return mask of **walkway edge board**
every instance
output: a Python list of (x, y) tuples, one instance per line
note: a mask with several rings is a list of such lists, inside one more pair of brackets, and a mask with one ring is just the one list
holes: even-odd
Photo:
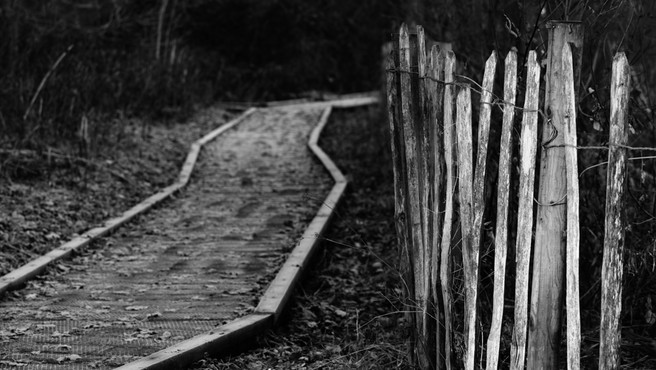
[[(329, 102), (298, 104), (309, 107), (326, 106), (318, 123), (313, 130), (308, 141), (308, 146), (333, 178), (335, 184), (315, 216), (305, 231), (299, 243), (293, 250), (268, 288), (263, 295), (253, 313), (245, 317), (237, 319), (206, 334), (202, 334), (120, 367), (115, 370), (160, 370), (184, 368), (199, 359), (198, 353), (210, 352), (215, 356), (230, 351), (236, 341), (243, 342), (253, 338), (276, 326), (300, 279), (330, 222), (335, 212), (335, 208), (346, 190), (347, 182), (344, 176), (336, 165), (318, 145), (318, 140), (329, 118), (333, 108), (351, 108), (379, 103), (378, 96), (357, 97)], [(212, 341), (204, 340), (218, 331), (227, 337), (235, 332), (230, 340), (222, 340)], [(195, 343), (199, 348), (190, 347)], [(170, 358), (175, 353), (175, 359)], [(179, 349), (184, 345), (185, 350)]]
[(205, 353), (215, 353), (219, 351), (233, 350), (242, 345), (273, 326), (273, 315), (267, 314), (250, 314), (215, 329), (207, 333), (199, 335), (171, 346), (145, 357), (117, 368), (121, 370), (171, 369), (184, 369), (192, 362), (202, 359)]
[(147, 211), (185, 186), (188, 182), (202, 146), (224, 132), (238, 124), (255, 111), (254, 107), (239, 116), (206, 135), (192, 144), (189, 153), (176, 182), (144, 200), (125, 212), (120, 216), (105, 221), (103, 226), (94, 228), (74, 238), (45, 254), (32, 260), (24, 265), (0, 277), (0, 297), (6, 292), (19, 288), (29, 280), (43, 272), (48, 265), (60, 259), (67, 257), (74, 251), (84, 248), (94, 240), (107, 234), (141, 214)]

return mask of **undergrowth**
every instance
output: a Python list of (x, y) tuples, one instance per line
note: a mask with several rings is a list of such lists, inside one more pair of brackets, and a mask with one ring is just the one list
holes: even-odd
[(379, 61), (380, 47), (390, 27), (403, 8), (396, 0), (343, 1), (318, 3), (295, 0), (258, 1), (230, 0), (224, 1), (128, 0), (97, 2), (73, 2), (62, 0), (48, 0), (43, 2), (4, 1), (0, 3), (0, 119), (0, 161), (7, 156), (7, 151), (18, 149), (38, 152), (53, 151), (86, 158), (92, 142), (105, 140), (104, 132), (123, 128), (110, 124), (114, 119), (137, 118), (148, 124), (184, 118), (196, 108), (219, 100), (244, 101), (276, 100), (295, 97), (313, 90), (339, 92), (355, 92), (377, 88), (380, 75)]

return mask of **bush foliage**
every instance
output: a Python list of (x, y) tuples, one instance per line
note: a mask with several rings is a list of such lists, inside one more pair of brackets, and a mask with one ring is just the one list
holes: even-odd
[(379, 61), (380, 47), (401, 8), (395, 1), (333, 1), (311, 2), (296, 0), (257, 1), (253, 0), (193, 1), (163, 0), (66, 1), (62, 0), (32, 1), (11, 0), (0, 3), (0, 109), (1, 147), (39, 148), (63, 142), (74, 142), (83, 116), (93, 123), (118, 114), (156, 119), (190, 111), (193, 106), (221, 99), (234, 100), (287, 99), (307, 90), (324, 90), (347, 92), (377, 88), (380, 77)]

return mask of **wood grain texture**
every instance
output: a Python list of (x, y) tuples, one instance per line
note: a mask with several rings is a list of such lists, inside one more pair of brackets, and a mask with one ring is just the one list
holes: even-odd
[[(408, 226), (406, 212), (406, 203), (407, 183), (405, 169), (405, 153), (403, 131), (403, 125), (400, 115), (400, 94), (396, 92), (400, 90), (399, 72), (396, 67), (398, 63), (398, 39), (397, 45), (386, 59), (386, 70), (387, 110), (390, 135), (390, 140), (394, 181), (394, 192), (395, 206), (394, 221), (400, 258), (399, 265), (400, 273), (405, 285), (405, 299), (410, 299), (414, 294), (414, 281), (411, 268), (411, 253), (408, 240)], [(405, 316), (409, 322), (413, 322), (412, 315), (406, 312)]]
[[(497, 61), (497, 52), (492, 52), (485, 65), (481, 97), (478, 130), (478, 145), (476, 166), (473, 170), (472, 188), (471, 201), (471, 217), (469, 234), (467, 243), (463, 243), (463, 255), (468, 255), (468, 261), (465, 265), (465, 279), (466, 291), (469, 290), (466, 306), (466, 322), (465, 326), (468, 330), (467, 334), (466, 369), (473, 369), (475, 352), (476, 320), (476, 312), (478, 292), (479, 258), (482, 227), (485, 205), (485, 179), (491, 112), (492, 93)], [(473, 138), (470, 127), (469, 140), (473, 143)], [(459, 134), (459, 145), (465, 139)], [(460, 182), (465, 181), (460, 175)], [(463, 232), (463, 239), (467, 236)], [(460, 112), (460, 105), (457, 112)]]
[(479, 114), (478, 135), (478, 143), (477, 158), (473, 183), (473, 244), (474, 252), (477, 256), (475, 261), (478, 261), (478, 257), (482, 227), (485, 208), (485, 186), (486, 166), (491, 116), (493, 88), (497, 61), (497, 54), (494, 50), (485, 63), (485, 67), (483, 81)]
[(566, 330), (567, 342), (567, 370), (578, 370), (580, 366), (580, 350), (581, 334), (580, 311), (579, 266), (580, 225), (579, 202), (579, 189), (577, 156), (576, 110), (572, 56), (570, 45), (564, 44), (562, 55), (562, 69), (565, 82), (563, 86), (563, 96), (566, 103), (565, 109), (564, 122), (565, 131), (564, 136), (567, 182), (567, 229), (566, 268), (566, 291), (565, 295), (567, 326)]
[(566, 42), (575, 46), (574, 63), (578, 70), (574, 72), (576, 89), (579, 74), (581, 51), (583, 40), (583, 28), (580, 23), (572, 22), (548, 22), (549, 38), (544, 111), (549, 121), (543, 124), (538, 197), (538, 204), (533, 261), (530, 313), (530, 320), (527, 355), (527, 368), (538, 370), (549, 370), (559, 367), (560, 335), (563, 309), (565, 266), (566, 228), (566, 188), (564, 138), (564, 108), (566, 104), (562, 99), (563, 74), (562, 69), (562, 47)]
[[(405, 215), (405, 204), (406, 188), (404, 172), (405, 171), (404, 158), (404, 146), (402, 126), (399, 115), (399, 98), (397, 94), (398, 76), (399, 72), (395, 70), (394, 51), (386, 59), (386, 80), (387, 102), (386, 106), (387, 110), (390, 135), (390, 141), (392, 157), (392, 164), (394, 183), (394, 189), (395, 209), (394, 220), (398, 247), (403, 260), (400, 262), (402, 271), (405, 271), (406, 267), (410, 262), (408, 248)], [(403, 273), (405, 283), (411, 283), (412, 279), (408, 278), (407, 272)]]
[(430, 50), (430, 77), (430, 95), (431, 99), (430, 110), (430, 139), (432, 150), (429, 154), (431, 171), (430, 176), (431, 187), (430, 192), (430, 214), (431, 220), (429, 238), (432, 258), (431, 265), (431, 304), (434, 309), (433, 315), (436, 323), (434, 336), (435, 340), (435, 368), (439, 369), (443, 367), (443, 345), (442, 340), (444, 323), (442, 323), (440, 309), (440, 280), (441, 252), (441, 224), (444, 208), (443, 204), (444, 200), (443, 194), (445, 178), (444, 167), (444, 152), (443, 137), (444, 127), (443, 123), (444, 89), (444, 84), (436, 82), (444, 80), (444, 69), (445, 55), (436, 44)]
[(495, 239), (495, 255), (494, 286), (492, 314), (492, 319), (487, 344), (486, 370), (496, 370), (498, 366), (501, 330), (503, 320), (504, 296), (508, 235), (508, 214), (510, 190), (511, 157), (512, 141), (512, 130), (515, 113), (515, 108), (517, 81), (517, 55), (516, 51), (510, 51), (506, 57), (504, 63), (505, 67), (504, 78), (504, 100), (500, 147), (497, 199), (497, 209)]
[[(411, 74), (401, 72), (400, 77), (401, 116), (403, 124), (403, 130), (407, 181), (406, 214), (408, 221), (408, 243), (410, 247), (410, 259), (412, 266), (414, 285), (414, 297), (417, 311), (421, 309), (421, 302), (425, 301), (425, 282), (420, 274), (424, 267), (422, 258), (423, 245), (420, 188), (420, 166), (418, 156), (418, 135), (416, 127), (414, 109), (418, 108), (412, 105)], [(399, 36), (399, 70), (404, 71), (410, 71), (410, 39), (406, 25), (402, 25)], [(414, 315), (416, 335), (423, 332), (423, 324), (419, 315)], [(417, 352), (423, 349), (418, 343), (414, 348)], [(415, 354), (416, 359), (425, 358), (420, 353)]]
[(465, 349), (464, 360), (465, 364), (464, 369), (473, 370), (475, 365), (476, 330), (477, 273), (478, 265), (477, 254), (474, 253), (473, 226), (473, 164), (471, 88), (468, 84), (464, 84), (458, 92), (456, 104), (456, 126), (457, 146), (459, 197), (461, 227), (462, 233), (462, 248), (464, 275), (465, 304), (464, 327)]
[(625, 223), (624, 199), (626, 175), (627, 148), (621, 147), (627, 144), (628, 136), (626, 128), (629, 116), (630, 70), (625, 53), (617, 53), (613, 59), (611, 89), (611, 113), (606, 195), (605, 218), (604, 252), (602, 270), (601, 295), (601, 318), (600, 337), (599, 370), (614, 370), (620, 368), (620, 358), (619, 354), (621, 335), (620, 321), (622, 306), (622, 279), (623, 267), (622, 256), (625, 240)]
[(530, 51), (528, 59), (528, 66), (526, 82), (526, 93), (523, 113), (520, 146), (521, 155), (520, 159), (518, 219), (516, 247), (516, 270), (514, 326), (511, 350), (511, 369), (524, 369), (528, 324), (529, 272), (532, 238), (535, 171), (537, 147), (537, 125), (538, 113), (540, 68), (537, 61), (535, 51)]
[(455, 54), (450, 50), (445, 54), (444, 79), (445, 83), (444, 94), (444, 137), (445, 185), (445, 206), (440, 249), (440, 280), (443, 303), (444, 317), (444, 329), (445, 369), (452, 370), (452, 323), (451, 305), (453, 300), (451, 279), (452, 275), (451, 262), (451, 244), (456, 186), (456, 177), (455, 160), (454, 109), (455, 87), (453, 83), (456, 60)]
[(417, 135), (417, 160), (419, 179), (419, 194), (421, 226), (421, 249), (418, 256), (421, 264), (421, 269), (414, 272), (416, 277), (422, 280), (423, 291), (416, 295), (416, 302), (418, 306), (419, 315), (418, 320), (421, 324), (421, 341), (418, 341), (418, 360), (422, 367), (430, 367), (433, 360), (434, 336), (432, 332), (434, 325), (432, 325), (434, 316), (431, 311), (431, 273), (432, 251), (430, 244), (430, 232), (429, 227), (431, 218), (429, 205), (431, 184), (429, 164), (429, 159), (431, 151), (429, 113), (430, 96), (429, 91), (430, 82), (427, 78), (428, 66), (428, 60), (426, 52), (426, 39), (424, 30), (422, 26), (417, 26), (417, 40), (418, 90), (419, 104), (415, 109), (417, 116), (415, 131)]

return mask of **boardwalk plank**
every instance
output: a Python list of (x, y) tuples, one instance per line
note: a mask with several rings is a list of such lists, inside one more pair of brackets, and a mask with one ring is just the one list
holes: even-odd
[[(73, 259), (49, 268), (49, 273), (22, 290), (12, 293), (0, 302), (0, 357), (29, 364), (28, 368), (40, 369), (111, 368), (165, 348), (184, 339), (191, 338), (251, 312), (268, 282), (284, 259), (283, 253), (292, 249), (330, 190), (333, 181), (306, 147), (309, 134), (326, 106), (311, 107), (292, 106), (260, 110), (252, 114), (231, 131), (206, 144), (199, 154), (200, 161), (190, 178), (190, 184), (173, 199), (118, 230), (114, 235), (104, 238)], [(72, 362), (64, 356), (72, 354), (82, 357)]]

